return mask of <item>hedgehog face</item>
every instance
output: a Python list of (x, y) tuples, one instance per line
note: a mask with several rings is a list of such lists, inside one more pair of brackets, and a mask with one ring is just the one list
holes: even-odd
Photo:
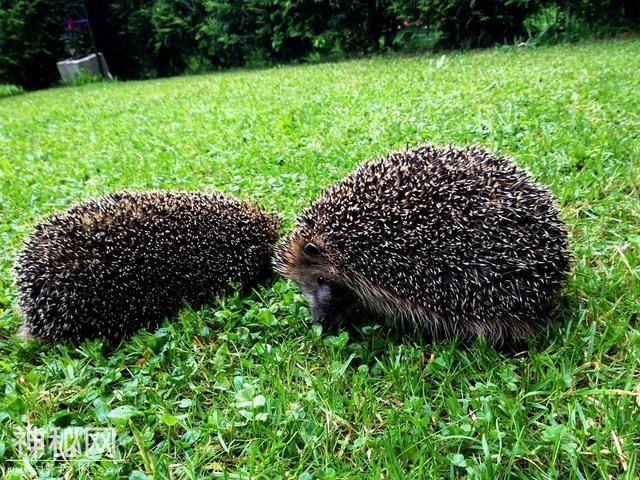
[(298, 282), (303, 294), (309, 305), (314, 322), (326, 326), (332, 323), (342, 307), (344, 286), (335, 275), (327, 258), (314, 243), (307, 243), (302, 250), (307, 260), (301, 270)]
[(337, 297), (334, 286), (322, 276), (318, 276), (315, 283), (311, 280), (300, 285), (304, 296), (309, 304), (314, 323), (319, 323), (326, 326), (334, 320), (340, 309), (338, 308), (339, 302), (336, 301)]
[(289, 244), (286, 252), (281, 257), (281, 262), (278, 266), (278, 270), (286, 277), (297, 283), (309, 305), (314, 322), (327, 326), (332, 322), (340, 311), (346, 298), (346, 288), (337, 275), (328, 258), (316, 244), (297, 240)]

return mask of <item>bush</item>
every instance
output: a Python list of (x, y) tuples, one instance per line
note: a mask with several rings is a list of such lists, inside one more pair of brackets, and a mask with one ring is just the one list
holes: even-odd
[(394, 14), (401, 27), (394, 40), (396, 44), (405, 41), (411, 42), (415, 36), (424, 35), (434, 45), (448, 48), (457, 47), (484, 47), (499, 43), (510, 43), (519, 38), (525, 37), (524, 20), (537, 9), (537, 2), (528, 0), (475, 1), (461, 0), (438, 1), (434, 0), (420, 0), (413, 2), (397, 0), (390, 2), (389, 8)]
[(0, 84), (0, 98), (16, 95), (24, 92), (23, 88), (19, 86), (14, 85), (10, 84)]
[[(105, 54), (112, 73), (121, 78), (140, 78), (164, 76), (227, 67), (340, 57), (389, 49), (411, 51), (435, 48), (483, 47), (534, 38), (542, 42), (569, 40), (588, 35), (614, 33), (624, 28), (637, 29), (640, 22), (640, 5), (635, 1), (605, 0), (576, 0), (568, 2), (545, 0), (353, 0), (94, 0), (88, 3), (97, 47)], [(81, 15), (81, 0), (0, 0), (0, 81), (22, 85), (29, 88), (46, 86), (57, 80), (54, 63), (65, 55), (63, 42), (64, 18)]]
[(524, 23), (529, 37), (543, 43), (554, 43), (559, 41), (574, 40), (585, 37), (602, 36), (615, 33), (621, 30), (632, 30), (640, 21), (640, 3), (634, 2), (606, 1), (583, 0), (579, 1), (556, 3), (547, 3), (528, 16)]
[(67, 15), (77, 10), (78, 1), (64, 0), (0, 0), (0, 82), (20, 85), (27, 88), (36, 88), (52, 85), (59, 77), (54, 63), (65, 56), (63, 43), (61, 37), (64, 31), (65, 11)]

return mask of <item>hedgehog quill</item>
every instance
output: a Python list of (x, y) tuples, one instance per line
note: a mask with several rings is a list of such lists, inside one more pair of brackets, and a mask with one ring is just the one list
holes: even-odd
[(22, 337), (40, 338), (52, 341), (69, 340), (73, 341), (101, 337), (116, 341), (142, 328), (155, 329), (164, 317), (176, 313), (184, 300), (193, 305), (201, 304), (227, 289), (230, 282), (239, 282), (248, 288), (269, 274), (271, 255), (279, 234), (280, 218), (253, 205), (222, 193), (207, 194), (195, 192), (167, 191), (123, 192), (80, 203), (61, 213), (57, 213), (36, 226), (14, 266), (19, 311), (23, 316)]
[(427, 330), (435, 336), (461, 335), (465, 340), (483, 336), (492, 344), (499, 345), (533, 334), (548, 324), (554, 297), (570, 271), (571, 257), (568, 246), (568, 234), (552, 195), (506, 158), (499, 158), (479, 148), (438, 147), (424, 145), (414, 149), (393, 153), (377, 160), (366, 162), (337, 184), (329, 188), (300, 215), (293, 231), (276, 249), (275, 269), (298, 284), (309, 304), (313, 319), (324, 324), (332, 322), (344, 303), (354, 298), (376, 313), (400, 318), (404, 322)]

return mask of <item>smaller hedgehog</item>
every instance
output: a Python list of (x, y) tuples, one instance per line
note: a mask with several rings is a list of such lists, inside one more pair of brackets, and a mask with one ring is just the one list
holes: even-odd
[(548, 315), (555, 294), (570, 271), (567, 231), (551, 194), (508, 160), (474, 147), (466, 149), (426, 145), (365, 163), (327, 191), (301, 214), (293, 231), (276, 249), (275, 269), (299, 285), (310, 306), (313, 319), (324, 324), (331, 322), (344, 304), (354, 298), (374, 312), (387, 316), (395, 316), (412, 325), (424, 328), (436, 335), (460, 334), (468, 340), (481, 336), (497, 346), (534, 333), (548, 323)]
[(116, 341), (142, 328), (155, 329), (164, 317), (177, 313), (183, 300), (194, 305), (203, 303), (225, 290), (234, 281), (248, 288), (269, 274), (271, 255), (279, 234), (280, 218), (262, 211), (255, 205), (222, 193), (206, 194), (194, 192), (168, 191), (129, 192), (125, 191), (77, 204), (63, 213), (56, 213), (38, 225), (16, 260), (14, 267), (18, 309), (23, 317), (22, 337), (57, 341), (66, 340), (77, 341), (100, 337)]

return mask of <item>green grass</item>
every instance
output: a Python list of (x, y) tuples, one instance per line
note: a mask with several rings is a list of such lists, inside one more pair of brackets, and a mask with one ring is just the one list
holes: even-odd
[[(30, 93), (0, 100), (0, 385), (0, 472), (10, 478), (67, 476), (71, 478), (260, 478), (264, 479), (381, 478), (492, 478), (633, 479), (640, 475), (640, 338), (638, 318), (640, 282), (640, 40), (630, 39), (535, 49), (503, 49), (442, 56), (386, 57), (341, 63), (235, 72), (153, 81), (86, 85)], [(426, 141), (464, 145), (476, 143), (516, 159), (557, 195), (573, 236), (575, 272), (561, 296), (556, 328), (530, 341), (527, 352), (498, 352), (480, 342), (464, 349), (453, 341), (432, 341), (385, 325), (368, 324), (364, 318), (328, 333), (310, 325), (308, 309), (297, 288), (281, 279), (243, 299), (237, 293), (200, 310), (187, 309), (156, 332), (143, 332), (115, 347), (96, 340), (76, 346), (22, 344), (14, 337), (19, 321), (12, 308), (11, 261), (36, 220), (83, 198), (123, 188), (223, 189), (280, 211), (291, 226), (297, 212), (362, 159)], [(116, 426), (119, 461), (82, 459), (71, 464), (19, 460), (13, 441), (15, 428), (30, 424), (41, 427)]]

